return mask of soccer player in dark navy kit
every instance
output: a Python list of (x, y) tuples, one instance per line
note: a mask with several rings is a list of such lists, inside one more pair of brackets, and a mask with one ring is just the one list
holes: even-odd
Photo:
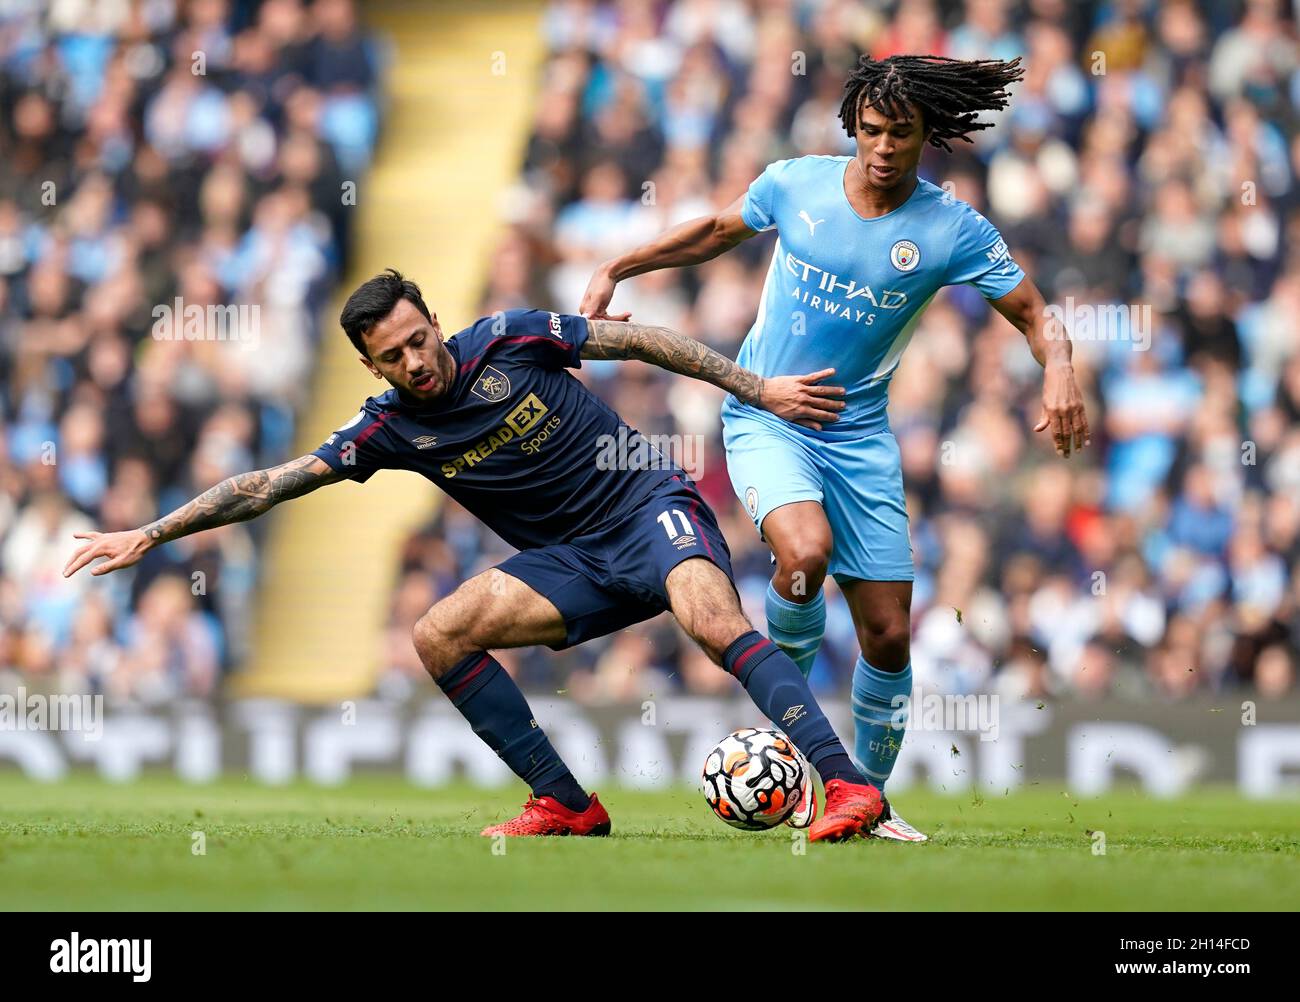
[(67, 576), (101, 556), (95, 575), (132, 565), (151, 547), (207, 528), (256, 517), (278, 503), (343, 479), (365, 482), (378, 469), (407, 469), (431, 480), (521, 552), (469, 581), (432, 607), (415, 626), (414, 642), (425, 668), (477, 733), (533, 791), (520, 817), (484, 830), (485, 835), (602, 835), (611, 823), (596, 795), (585, 792), (554, 749), (515, 683), (488, 650), (544, 644), (561, 649), (670, 611), (710, 658), (738, 678), (759, 709), (785, 731), (818, 771), (827, 789), (825, 813), (809, 828), (809, 840), (840, 840), (870, 828), (881, 811), (880, 793), (856, 770), (793, 661), (748, 623), (732, 582), (728, 548), (713, 514), (686, 473), (672, 462), (620, 462), (619, 442), (636, 449), (640, 437), (568, 371), (587, 359), (640, 359), (714, 384), (780, 417), (815, 426), (835, 418), (843, 391), (819, 384), (831, 371), (763, 379), (691, 339), (665, 328), (518, 309), (484, 318), (445, 342), (416, 285), (392, 270), (362, 284), (346, 302), (339, 321), (371, 373), (391, 385), (312, 453), (275, 468), (233, 476), (151, 525), (129, 532), (76, 534), (89, 541), (68, 561)]

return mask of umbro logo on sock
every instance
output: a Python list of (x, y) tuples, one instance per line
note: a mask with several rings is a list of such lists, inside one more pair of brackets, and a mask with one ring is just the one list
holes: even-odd
[(806, 715), (803, 703), (788, 708), (782, 717), (782, 722), (786, 724), (792, 724)]

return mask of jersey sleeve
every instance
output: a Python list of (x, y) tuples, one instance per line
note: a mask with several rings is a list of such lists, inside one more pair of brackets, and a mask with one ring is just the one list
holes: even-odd
[(743, 202), (741, 213), (743, 221), (750, 229), (761, 232), (775, 227), (776, 200), (778, 195), (778, 178), (789, 161), (783, 160), (771, 164), (750, 184)]
[(493, 352), (509, 352), (512, 357), (552, 370), (581, 367), (580, 352), (588, 337), (588, 322), (585, 317), (533, 309), (507, 310), (479, 321), (478, 328), (489, 336), (482, 342), (487, 350)]
[(986, 299), (998, 299), (1015, 289), (1025, 277), (1024, 272), (1012, 258), (1006, 243), (996, 228), (983, 215), (970, 208), (965, 214), (956, 237), (949, 263), (948, 285), (973, 284)]
[(355, 416), (339, 428), (312, 454), (325, 462), (331, 469), (349, 479), (363, 484), (378, 470), (391, 466), (383, 446), (383, 436), (379, 434), (386, 419), (386, 412), (363, 407)]

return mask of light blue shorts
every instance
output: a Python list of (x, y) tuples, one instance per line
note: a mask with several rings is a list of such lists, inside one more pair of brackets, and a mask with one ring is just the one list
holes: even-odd
[(765, 517), (774, 509), (795, 502), (815, 500), (823, 507), (834, 537), (829, 571), (837, 580), (912, 581), (914, 573), (898, 443), (888, 430), (857, 439), (839, 442), (822, 440), (801, 434), (795, 426), (741, 413), (724, 415), (724, 439), (729, 473), (735, 493), (760, 531)]

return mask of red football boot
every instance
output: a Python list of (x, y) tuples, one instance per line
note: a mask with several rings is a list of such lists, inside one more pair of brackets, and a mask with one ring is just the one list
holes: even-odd
[(851, 838), (865, 830), (869, 830), (881, 813), (883, 806), (880, 792), (874, 785), (859, 785), (836, 779), (825, 783), (825, 812), (809, 829), (809, 841), (840, 841)]
[(610, 834), (611, 824), (609, 816), (593, 792), (587, 809), (580, 813), (571, 811), (551, 796), (531, 797), (525, 803), (523, 812), (516, 818), (486, 828), (481, 832), (482, 836), (504, 835), (514, 837), (555, 836), (604, 836)]

